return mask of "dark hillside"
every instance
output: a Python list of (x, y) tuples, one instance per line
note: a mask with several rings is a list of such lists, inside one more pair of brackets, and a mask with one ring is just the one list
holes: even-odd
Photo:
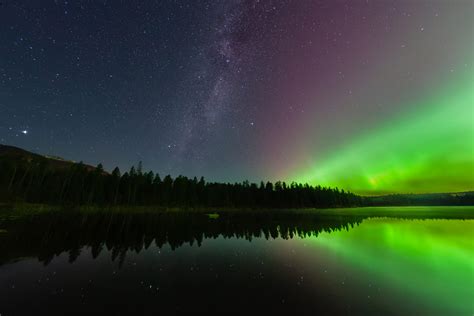
[(365, 204), (373, 206), (430, 206), (437, 205), (441, 206), (456, 205), (462, 206), (463, 205), (474, 205), (474, 191), (467, 192), (441, 193), (411, 194), (396, 194), (380, 196), (365, 197)]
[[(0, 161), (6, 163), (4, 162), (19, 163), (26, 163), (41, 164), (45, 165), (50, 168), (55, 169), (67, 169), (77, 163), (73, 161), (69, 161), (59, 157), (53, 156), (42, 155), (31, 152), (14, 146), (4, 145), (0, 144)], [(93, 171), (95, 167), (88, 165), (83, 166), (89, 171)]]

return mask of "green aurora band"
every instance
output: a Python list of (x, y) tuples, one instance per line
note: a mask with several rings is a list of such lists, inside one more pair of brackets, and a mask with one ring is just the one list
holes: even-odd
[(365, 195), (374, 195), (396, 193), (457, 192), (474, 190), (474, 82), (472, 72), (468, 72), (463, 78), (450, 86), (431, 94), (431, 97), (412, 104), (413, 111), (383, 124), (335, 150), (329, 155), (315, 162), (316, 166), (312, 169), (296, 172), (300, 175), (293, 178), (298, 182), (334, 186)]

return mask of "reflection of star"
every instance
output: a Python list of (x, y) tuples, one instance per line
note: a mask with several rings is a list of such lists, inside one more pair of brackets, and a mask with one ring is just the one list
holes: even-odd
[(29, 133), (28, 132), (27, 130), (22, 130), (21, 133), (25, 135)]

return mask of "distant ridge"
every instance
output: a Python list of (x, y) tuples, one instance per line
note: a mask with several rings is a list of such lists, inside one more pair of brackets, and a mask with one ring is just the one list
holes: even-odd
[[(73, 161), (67, 160), (60, 157), (55, 156), (43, 155), (35, 153), (13, 146), (0, 144), (0, 160), (10, 160), (15, 162), (20, 161), (41, 163), (45, 163), (49, 165), (49, 167), (54, 168), (62, 169), (69, 168), (73, 165), (78, 163)], [(87, 170), (91, 171), (96, 169), (95, 167), (88, 165), (84, 164)]]
[(366, 204), (377, 206), (402, 206), (411, 205), (415, 206), (430, 205), (474, 205), (474, 191), (467, 191), (465, 192), (437, 193), (409, 194), (395, 194), (365, 197)]

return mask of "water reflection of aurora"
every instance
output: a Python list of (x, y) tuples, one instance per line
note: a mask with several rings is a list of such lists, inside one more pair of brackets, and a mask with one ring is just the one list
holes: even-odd
[(402, 295), (414, 298), (423, 310), (430, 310), (435, 314), (446, 314), (467, 315), (473, 312), (474, 308), (472, 301), (474, 294), (474, 221), (470, 220), (410, 220), (388, 219), (365, 219), (362, 224), (348, 231), (342, 230), (329, 233), (324, 232), (317, 237), (301, 240), (306, 244), (324, 248), (338, 258), (341, 265), (357, 269), (359, 273), (363, 274), (365, 280), (378, 280)]

